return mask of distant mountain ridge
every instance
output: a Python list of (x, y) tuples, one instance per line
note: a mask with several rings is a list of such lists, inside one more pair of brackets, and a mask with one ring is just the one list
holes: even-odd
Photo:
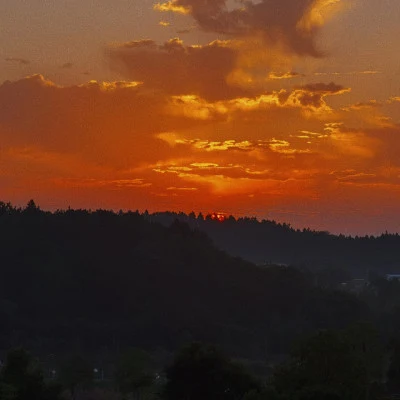
[(316, 268), (339, 268), (347, 270), (355, 277), (366, 277), (370, 272), (379, 274), (394, 273), (400, 273), (400, 234), (383, 234), (378, 237), (369, 236), (359, 237), (353, 237), (341, 235), (334, 235), (327, 232), (315, 231), (309, 229), (295, 230), (287, 224), (282, 224), (266, 220), (259, 221), (254, 218), (238, 218), (228, 217), (222, 222), (209, 216), (195, 216), (193, 212), (189, 215), (182, 213), (162, 212), (148, 215), (149, 220), (161, 223), (168, 226), (176, 219), (188, 223), (190, 227), (198, 229), (206, 233), (214, 242), (217, 247), (227, 252), (233, 256), (237, 256), (257, 264), (268, 264), (305, 265)]

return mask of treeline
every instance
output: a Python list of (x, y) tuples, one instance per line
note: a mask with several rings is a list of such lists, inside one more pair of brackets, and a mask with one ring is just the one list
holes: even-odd
[(170, 211), (148, 215), (149, 220), (161, 223), (168, 226), (176, 219), (189, 224), (192, 228), (196, 228), (208, 234), (218, 248), (222, 249), (234, 256), (238, 256), (257, 264), (265, 263), (295, 265), (306, 265), (314, 270), (324, 268), (338, 268), (347, 271), (353, 278), (366, 278), (371, 271), (381, 274), (392, 273), (400, 273), (400, 254), (397, 250), (400, 246), (400, 234), (389, 234), (385, 233), (376, 237), (372, 236), (356, 237), (329, 234), (328, 232), (305, 229), (301, 230), (292, 228), (289, 224), (281, 223), (272, 220), (260, 220), (246, 217), (236, 219), (232, 216), (226, 216), (223, 222), (211, 215), (175, 213)]
[(171, 361), (161, 366), (154, 362), (150, 354), (140, 349), (130, 349), (118, 356), (109, 375), (104, 375), (103, 367), (97, 368), (88, 360), (80, 356), (69, 356), (46, 375), (41, 362), (22, 349), (11, 350), (8, 354), (5, 363), (0, 370), (0, 400), (117, 400), (121, 399), (144, 400), (332, 400), (380, 400), (398, 397), (400, 386), (400, 341), (395, 341), (384, 347), (377, 331), (370, 324), (354, 324), (343, 330), (323, 330), (295, 342), (289, 358), (273, 368), (268, 376), (252, 372), (242, 363), (229, 357), (214, 346), (196, 342), (187, 345), (177, 352)]

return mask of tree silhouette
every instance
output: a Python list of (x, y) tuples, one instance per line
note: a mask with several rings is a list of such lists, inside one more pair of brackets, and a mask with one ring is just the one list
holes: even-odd
[(59, 375), (59, 379), (60, 383), (70, 391), (71, 396), (73, 400), (75, 400), (79, 392), (88, 387), (92, 383), (94, 375), (93, 368), (89, 362), (80, 355), (70, 356), (70, 357), (64, 361), (60, 367)]
[(38, 214), (40, 211), (40, 209), (36, 204), (32, 198), (27, 204), (24, 210), (24, 213), (30, 215)]
[[(309, 338), (298, 343), (290, 360), (276, 371), (273, 378), (273, 384), (277, 391), (285, 394), (291, 398), (310, 399), (320, 399), (318, 398), (353, 400), (369, 398), (370, 386), (379, 375), (376, 369), (382, 371), (382, 364), (378, 364), (382, 357), (375, 349), (375, 338), (365, 326), (364, 332), (358, 336), (353, 336), (358, 327), (343, 332), (339, 331), (323, 331)], [(373, 359), (377, 365), (371, 364)]]
[(252, 377), (239, 365), (232, 362), (213, 346), (195, 343), (183, 348), (177, 355), (173, 363), (166, 371), (167, 379), (164, 395), (167, 400), (207, 400), (237, 399), (242, 397), (248, 392), (258, 388), (258, 382)]
[(26, 400), (56, 400), (59, 396), (60, 392), (60, 388), (56, 386), (50, 386), (46, 385), (41, 371), (38, 365), (28, 352), (22, 349), (16, 349), (9, 352), (4, 366), (1, 371), (0, 378), (0, 389), (1, 399)]
[(146, 389), (150, 388), (153, 383), (155, 376), (155, 372), (154, 372), (151, 358), (149, 354), (143, 350), (132, 348), (121, 355), (116, 365), (115, 380), (118, 390), (126, 396), (131, 395), (136, 399), (140, 399), (143, 393)]

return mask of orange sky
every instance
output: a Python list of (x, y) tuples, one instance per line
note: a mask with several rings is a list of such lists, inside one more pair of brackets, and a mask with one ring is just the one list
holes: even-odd
[(248, 215), (288, 222), (294, 226), (357, 234), (400, 231), (400, 42), (400, 2), (395, 0), (340, 0), (263, 0), (244, 2), (231, 0), (111, 1), (62, 0), (45, 3), (38, 0), (0, 0), (1, 21), (0, 34), (0, 135), (0, 200), (22, 205), (32, 198), (45, 209), (72, 207), (210, 212), (216, 210), (239, 216)]

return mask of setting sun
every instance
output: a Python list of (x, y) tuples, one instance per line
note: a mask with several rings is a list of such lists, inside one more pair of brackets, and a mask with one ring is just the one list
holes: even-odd
[(224, 222), (226, 219), (226, 214), (224, 213), (219, 213), (219, 212), (217, 213), (215, 212), (211, 214), (211, 219), (214, 220), (221, 222)]

